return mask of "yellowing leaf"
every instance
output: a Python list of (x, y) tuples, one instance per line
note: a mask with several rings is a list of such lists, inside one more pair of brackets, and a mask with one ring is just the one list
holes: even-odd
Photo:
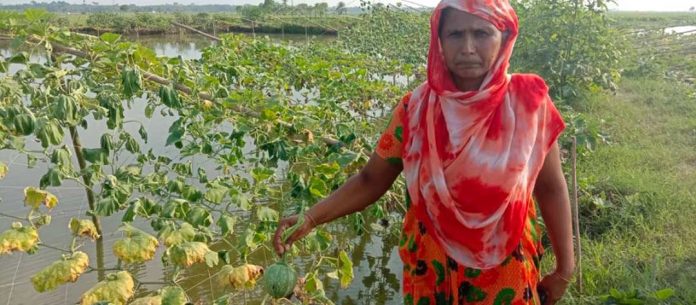
[(127, 263), (138, 263), (148, 261), (153, 258), (159, 243), (156, 238), (126, 223), (120, 230), (124, 232), (124, 238), (115, 242), (112, 249), (115, 256)]
[(236, 267), (229, 265), (224, 265), (218, 274), (218, 283), (223, 286), (229, 285), (233, 288), (237, 289), (244, 288), (252, 288), (256, 285), (256, 280), (263, 274), (263, 267), (257, 265), (246, 264)]
[(31, 253), (35, 251), (39, 240), (38, 233), (34, 227), (23, 227), (21, 223), (16, 222), (12, 224), (12, 228), (3, 232), (0, 236), (0, 255), (10, 253), (14, 251), (21, 251)]
[(34, 209), (38, 209), (41, 204), (43, 204), (50, 209), (54, 207), (58, 204), (58, 200), (56, 196), (47, 191), (41, 190), (37, 188), (33, 187), (28, 187), (24, 189), (25, 198), (24, 201), (27, 206), (30, 206)]
[(52, 194), (51, 194), (47, 192), (46, 198), (44, 202), (44, 203), (47, 208), (51, 209), (57, 205), (58, 203), (58, 198)]
[(186, 304), (187, 300), (184, 290), (182, 288), (175, 286), (170, 286), (159, 290), (157, 295), (150, 296), (139, 298), (129, 304), (130, 305), (182, 305)]
[(0, 180), (4, 179), (5, 175), (6, 176), (8, 169), (7, 165), (3, 162), (0, 162)]
[(178, 230), (171, 228), (165, 228), (160, 232), (159, 236), (164, 242), (165, 246), (169, 247), (175, 245), (188, 241), (192, 241), (195, 235), (195, 230), (191, 224), (187, 223), (182, 223)]
[(161, 291), (160, 289), (160, 293), (162, 300), (162, 305), (183, 305), (187, 303), (186, 295), (184, 291), (181, 287), (175, 286), (164, 287)]
[(345, 251), (340, 251), (339, 256), (339, 264), (340, 268), (338, 269), (340, 276), (340, 286), (345, 289), (349, 286), (352, 281), (354, 276), (353, 271), (353, 264)]
[(89, 258), (84, 252), (78, 251), (71, 255), (65, 256), (60, 260), (53, 263), (40, 271), (31, 278), (34, 289), (38, 292), (43, 292), (52, 290), (59, 286), (68, 282), (75, 282), (87, 268), (89, 264)]
[(168, 250), (169, 256), (172, 262), (176, 265), (185, 267), (189, 267), (195, 263), (206, 262), (206, 256), (210, 257), (210, 254), (215, 254), (217, 257), (217, 254), (208, 248), (207, 244), (200, 242), (185, 242), (180, 244), (173, 246)]
[(119, 272), (108, 274), (105, 280), (98, 283), (83, 294), (80, 303), (82, 305), (91, 305), (98, 302), (103, 301), (109, 302), (115, 305), (125, 305), (128, 299), (132, 298), (134, 291), (134, 282), (130, 274), (125, 271), (119, 271)]
[(70, 230), (74, 236), (79, 236), (88, 237), (94, 240), (99, 238), (95, 224), (91, 220), (83, 219), (79, 220), (75, 218), (71, 218), (69, 225)]
[(162, 297), (158, 295), (154, 295), (156, 296), (152, 296), (142, 297), (137, 299), (130, 303), (129, 305), (161, 305), (162, 303)]

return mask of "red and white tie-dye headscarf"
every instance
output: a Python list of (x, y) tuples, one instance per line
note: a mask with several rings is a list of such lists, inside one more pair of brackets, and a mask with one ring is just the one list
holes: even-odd
[[(413, 207), (428, 231), (452, 259), (468, 267), (485, 269), (497, 266), (511, 253), (521, 240), (534, 185), (546, 155), (565, 126), (561, 117), (548, 96), (548, 89), (542, 79), (535, 75), (508, 74), (509, 61), (518, 32), (518, 18), (507, 0), (442, 0), (431, 16), (431, 38), (427, 68), (428, 80), (415, 89), (409, 101), (405, 120), (404, 145), (404, 171)], [(461, 92), (456, 87), (444, 61), (438, 33), (441, 11), (448, 7), (471, 13), (488, 21), (506, 34), (496, 61), (478, 91)], [(447, 137), (436, 137), (436, 119), (439, 115), (444, 117)], [(446, 158), (438, 152), (437, 145), (444, 145)]]

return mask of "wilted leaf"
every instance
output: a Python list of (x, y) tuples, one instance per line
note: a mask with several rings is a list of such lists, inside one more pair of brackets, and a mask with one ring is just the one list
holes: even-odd
[(213, 203), (219, 204), (224, 200), (225, 196), (229, 193), (228, 189), (222, 186), (218, 186), (210, 188), (206, 191), (204, 198), (209, 201)]
[(168, 249), (169, 257), (171, 261), (176, 265), (184, 267), (189, 267), (196, 263), (206, 262), (206, 255), (212, 252), (205, 243), (199, 242), (186, 242), (175, 245)]
[(221, 286), (225, 286), (230, 285), (233, 289), (248, 288), (254, 288), (256, 281), (263, 273), (263, 267), (257, 265), (245, 264), (237, 267), (234, 267), (230, 265), (224, 265), (218, 274), (218, 281)]
[(124, 232), (124, 238), (115, 242), (113, 246), (113, 253), (120, 259), (128, 263), (138, 263), (148, 261), (153, 258), (159, 243), (156, 238), (126, 223), (120, 230)]
[(195, 206), (187, 213), (186, 221), (195, 226), (201, 227), (199, 226), (207, 227), (211, 224), (213, 220), (211, 215), (209, 211), (201, 207)]
[(168, 247), (180, 244), (188, 241), (192, 241), (195, 236), (195, 230), (191, 224), (187, 223), (182, 223), (178, 229), (174, 229), (173, 227), (167, 227), (161, 230), (159, 234), (159, 238), (163, 240), (166, 247)]
[(264, 206), (261, 206), (257, 211), (257, 216), (260, 221), (278, 221), (279, 217), (279, 213), (276, 211), (268, 207)]
[(0, 236), (0, 255), (10, 253), (14, 251), (21, 251), (31, 253), (35, 251), (39, 240), (37, 231), (32, 227), (23, 227), (21, 223), (16, 222), (12, 224), (12, 228), (3, 232)]
[(25, 198), (24, 199), (26, 205), (36, 209), (42, 204), (43, 204), (50, 209), (54, 207), (58, 204), (58, 200), (56, 196), (47, 191), (41, 190), (34, 187), (28, 187), (24, 189)]
[(186, 295), (184, 291), (181, 287), (175, 286), (164, 287), (161, 291), (160, 289), (160, 294), (162, 298), (162, 305), (182, 305), (186, 304), (187, 300)]
[(0, 163), (0, 180), (5, 178), (4, 177), (6, 176), (8, 169), (7, 165), (5, 163), (1, 162)]
[(234, 233), (234, 226), (236, 222), (236, 218), (226, 215), (221, 215), (217, 222), (218, 227), (221, 229), (221, 233), (223, 236)]
[(55, 262), (40, 271), (31, 278), (32, 284), (37, 292), (43, 292), (52, 290), (59, 286), (68, 282), (75, 282), (87, 268), (89, 264), (89, 258), (84, 252), (78, 251), (71, 255), (65, 255), (62, 259)]
[(134, 300), (133, 302), (129, 303), (129, 305), (161, 305), (162, 303), (162, 298), (159, 294), (154, 296), (148, 296), (139, 298)]
[(134, 291), (134, 282), (130, 274), (125, 271), (119, 271), (119, 272), (108, 274), (105, 280), (98, 283), (83, 294), (81, 298), (81, 305), (92, 305), (103, 300), (114, 304), (115, 305), (125, 305), (128, 299), (132, 298)]
[(79, 236), (88, 237), (94, 240), (98, 239), (99, 237), (96, 227), (92, 220), (71, 218), (69, 225), (70, 230), (74, 236)]
[(109, 153), (101, 148), (83, 148), (82, 151), (83, 154), (85, 159), (86, 160), (91, 163), (104, 164), (109, 164), (108, 154)]

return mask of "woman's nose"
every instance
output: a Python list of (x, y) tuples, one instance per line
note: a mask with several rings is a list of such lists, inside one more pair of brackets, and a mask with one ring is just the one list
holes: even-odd
[(473, 38), (468, 35), (466, 35), (463, 39), (461, 48), (461, 52), (465, 54), (471, 54), (475, 53), (475, 43)]

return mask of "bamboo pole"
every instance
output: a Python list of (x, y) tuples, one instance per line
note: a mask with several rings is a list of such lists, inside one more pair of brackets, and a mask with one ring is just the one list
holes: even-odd
[(575, 240), (577, 263), (577, 278), (576, 282), (579, 293), (583, 292), (582, 262), (582, 251), (580, 234), (579, 217), (578, 192), (577, 179), (577, 138), (573, 136), (571, 161), (572, 169), (571, 176), (572, 174), (572, 206), (573, 220), (575, 236), (574, 240)]
[(216, 41), (221, 41), (221, 39), (215, 36), (186, 25), (173, 21), (171, 21), (171, 24), (181, 28), (183, 28), (199, 34)]

